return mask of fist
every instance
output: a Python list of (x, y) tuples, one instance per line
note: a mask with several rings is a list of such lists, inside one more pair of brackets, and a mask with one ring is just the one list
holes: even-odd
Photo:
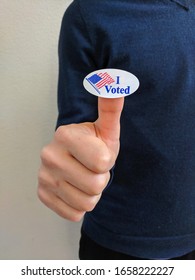
[(86, 123), (66, 125), (59, 127), (56, 131), (53, 139), (50, 144), (44, 147), (41, 153), (41, 165), (38, 178), (38, 195), (41, 201), (48, 207), (64, 218), (73, 221), (80, 221), (86, 212), (92, 211), (100, 199), (103, 191), (110, 179), (110, 170), (115, 163), (119, 150), (120, 122), (120, 117), (122, 110), (124, 98), (114, 99), (105, 99), (99, 98), (98, 103), (99, 118), (93, 123)]

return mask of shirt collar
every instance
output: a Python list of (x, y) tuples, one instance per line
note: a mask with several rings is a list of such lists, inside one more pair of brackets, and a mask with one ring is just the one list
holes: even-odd
[(172, 2), (176, 2), (177, 3), (183, 7), (187, 9), (189, 9), (189, 0), (171, 0)]

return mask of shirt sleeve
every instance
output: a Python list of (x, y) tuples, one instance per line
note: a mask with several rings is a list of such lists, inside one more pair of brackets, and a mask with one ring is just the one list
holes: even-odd
[(87, 25), (82, 16), (78, 2), (75, 0), (67, 9), (62, 20), (59, 41), (59, 69), (58, 92), (58, 114), (57, 127), (72, 123), (78, 123), (88, 121), (94, 121), (97, 117), (97, 97), (91, 95), (87, 93), (83, 86), (83, 80), (85, 76), (96, 69), (95, 60), (95, 56), (93, 48), (87, 28)]

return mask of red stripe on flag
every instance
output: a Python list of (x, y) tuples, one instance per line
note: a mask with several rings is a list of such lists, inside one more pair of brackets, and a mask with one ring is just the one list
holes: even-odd
[(103, 79), (96, 84), (96, 85), (99, 89), (106, 85), (108, 85), (116, 81), (109, 75), (109, 74), (105, 72), (106, 73), (101, 73), (97, 75), (99, 76)]

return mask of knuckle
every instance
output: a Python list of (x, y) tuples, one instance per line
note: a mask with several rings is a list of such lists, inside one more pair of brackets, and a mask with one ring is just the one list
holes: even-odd
[(61, 156), (58, 150), (51, 144), (50, 144), (46, 146), (42, 149), (40, 156), (42, 164), (43, 167), (46, 168), (51, 171), (51, 170), (56, 169), (60, 170), (62, 168), (61, 163)]
[(64, 143), (69, 139), (71, 134), (70, 131), (70, 130), (73, 125), (71, 124), (69, 125), (63, 125), (58, 127), (55, 133), (55, 139), (60, 142)]
[(62, 207), (58, 207), (58, 206), (56, 203), (55, 205), (51, 205), (51, 208), (50, 205), (45, 205), (47, 206), (56, 213), (56, 214), (64, 219), (74, 222), (78, 222), (83, 218), (84, 214), (82, 211), (78, 211), (74, 209), (68, 210), (67, 209)]
[(55, 138), (59, 140), (61, 140), (65, 138), (66, 134), (66, 126), (61, 126), (59, 127), (58, 127), (55, 133)]
[(41, 186), (39, 186), (37, 192), (38, 197), (42, 203), (53, 211), (61, 217), (68, 220), (73, 222), (77, 222), (81, 221), (85, 213), (82, 209), (81, 211), (75, 209), (67, 210), (66, 207), (59, 207), (59, 206), (56, 200), (51, 197), (45, 191)]
[(53, 189), (58, 189), (60, 186), (60, 180), (56, 179), (51, 176), (51, 174), (47, 173), (47, 171), (40, 169), (39, 173), (38, 174), (38, 181), (39, 185), (43, 188), (47, 188), (49, 187)]
[(105, 187), (106, 187), (110, 177), (110, 173), (109, 172), (102, 174), (98, 174), (94, 180), (93, 179), (91, 193), (93, 195), (97, 195), (101, 194)]
[(47, 185), (47, 180), (45, 174), (42, 170), (43, 169), (40, 169), (38, 175), (38, 181), (39, 185)]
[(89, 212), (93, 210), (97, 204), (100, 199), (101, 195), (96, 195), (98, 196), (94, 196), (90, 197), (90, 198), (87, 203), (85, 208), (84, 211)]
[(53, 156), (49, 145), (47, 146), (46, 146), (42, 149), (40, 157), (43, 164), (47, 166), (53, 166)]
[(80, 205), (80, 208), (82, 211), (89, 212), (93, 210), (100, 199), (100, 196), (102, 195), (93, 195), (95, 196), (91, 196), (84, 201), (82, 205)]
[(80, 211), (78, 213), (74, 213), (69, 216), (70, 217), (64, 217), (70, 221), (75, 222), (80, 222), (82, 220), (85, 213), (86, 212)]
[(102, 153), (100, 152), (96, 154), (96, 157), (94, 163), (95, 161), (95, 172), (100, 173), (106, 173), (111, 168), (111, 164), (112, 160), (111, 155), (109, 152), (106, 152)]
[(81, 211), (89, 212), (92, 211), (97, 203), (91, 196), (90, 198), (81, 205), (79, 206), (81, 207), (79, 207)]

